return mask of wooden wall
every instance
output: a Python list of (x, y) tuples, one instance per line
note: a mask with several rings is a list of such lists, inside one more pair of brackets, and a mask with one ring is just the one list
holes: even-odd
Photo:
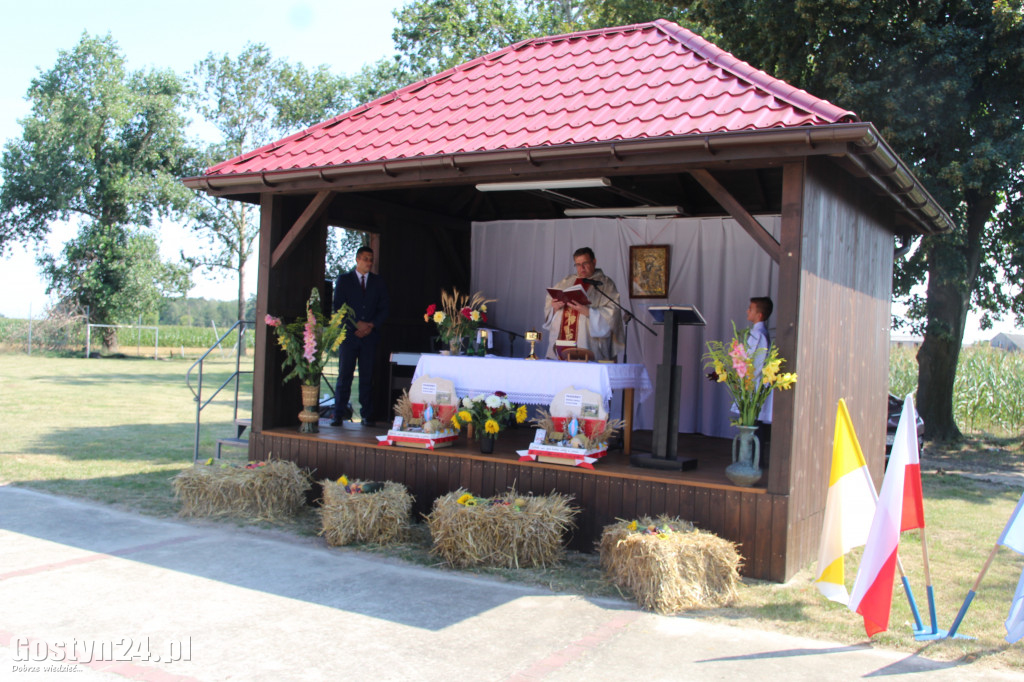
[(846, 399), (858, 438), (875, 480), (880, 482), (884, 464), (885, 433), (888, 378), (891, 285), (893, 262), (893, 236), (882, 209), (882, 202), (827, 162), (809, 159), (799, 183), (801, 230), (798, 244), (799, 286), (794, 330), (786, 346), (799, 377), (796, 388), (775, 404), (785, 406), (775, 414), (775, 428), (785, 425), (790, 451), (786, 488), (790, 493), (786, 575), (791, 575), (816, 558), (829, 478), (838, 399)]
[(433, 500), (461, 487), (486, 497), (504, 492), (511, 486), (524, 493), (544, 494), (554, 491), (573, 495), (573, 504), (581, 509), (569, 546), (579, 551), (592, 552), (604, 526), (621, 519), (666, 514), (692, 520), (697, 526), (738, 543), (745, 562), (741, 573), (749, 577), (782, 582), (787, 579), (785, 548), (788, 497), (768, 494), (762, 489), (739, 490), (655, 480), (639, 475), (627, 477), (561, 466), (500, 460), (465, 454), (375, 446), (368, 447), (295, 435), (253, 434), (250, 446), (250, 459), (282, 458), (315, 471), (316, 480), (335, 479), (341, 475), (372, 480), (389, 480), (404, 483), (415, 497), (414, 515), (429, 513)]

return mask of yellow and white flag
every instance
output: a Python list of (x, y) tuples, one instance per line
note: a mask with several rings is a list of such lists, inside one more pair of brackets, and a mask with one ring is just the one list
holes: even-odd
[(850, 597), (845, 584), (844, 556), (852, 549), (866, 543), (877, 503), (877, 493), (871, 479), (844, 400), (840, 399), (838, 404), (830, 479), (818, 557), (816, 584), (819, 591), (830, 600), (847, 605)]

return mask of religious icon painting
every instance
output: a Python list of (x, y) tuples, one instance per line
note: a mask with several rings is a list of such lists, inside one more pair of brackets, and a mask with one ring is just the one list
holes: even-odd
[(669, 285), (669, 261), (670, 245), (632, 245), (630, 249), (629, 263), (630, 267), (630, 298), (667, 298)]

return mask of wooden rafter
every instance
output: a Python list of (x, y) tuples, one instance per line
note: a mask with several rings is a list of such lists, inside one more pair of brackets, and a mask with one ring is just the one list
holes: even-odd
[(709, 194), (746, 230), (755, 241), (775, 262), (779, 263), (781, 256), (781, 248), (779, 243), (750, 213), (746, 211), (737, 199), (707, 171), (703, 169), (693, 169), (688, 171)]
[(297, 244), (314, 223), (323, 215), (329, 206), (334, 196), (334, 192), (329, 190), (320, 190), (315, 196), (284, 237), (280, 243), (274, 250), (271, 261), (271, 267), (276, 267), (281, 260), (294, 250)]

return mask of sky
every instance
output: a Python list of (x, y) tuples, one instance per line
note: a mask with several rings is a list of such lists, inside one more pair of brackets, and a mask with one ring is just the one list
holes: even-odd
[[(92, 35), (110, 34), (122, 49), (129, 70), (167, 67), (182, 75), (210, 53), (237, 55), (247, 43), (266, 43), (274, 57), (313, 67), (325, 64), (337, 75), (357, 73), (363, 65), (394, 54), (391, 34), (396, 25), (392, 11), (412, 0), (244, 0), (221, 0), (198, 4), (149, 0), (145, 2), (61, 0), (35, 0), (31, 2), (5, 3), (0, 28), (0, 143), (22, 136), (19, 121), (31, 112), (25, 97), (33, 78), (55, 65), (59, 51), (73, 49), (85, 31)], [(46, 286), (37, 266), (35, 249), (18, 244), (0, 262), (0, 315), (19, 318), (41, 317), (47, 305)], [(189, 296), (228, 300), (236, 299), (237, 282), (229, 273), (218, 277), (197, 272)], [(189, 250), (189, 231), (170, 222), (160, 226), (161, 253), (167, 259), (176, 259), (182, 249)], [(55, 255), (77, 231), (74, 225), (55, 224), (44, 250)], [(254, 293), (255, 271), (247, 271), (247, 295)]]
[[(94, 36), (110, 33), (124, 53), (130, 71), (151, 67), (170, 68), (182, 75), (210, 53), (237, 55), (247, 42), (267, 44), (273, 56), (313, 67), (325, 64), (336, 74), (354, 74), (364, 65), (395, 53), (391, 35), (396, 24), (392, 12), (413, 0), (243, 0), (223, 0), (195, 5), (152, 0), (145, 2), (114, 0), (90, 3), (79, 0), (38, 0), (5, 4), (0, 30), (0, 143), (21, 136), (20, 120), (31, 111), (24, 97), (33, 78), (52, 67), (60, 50), (70, 50), (86, 31)], [(48, 303), (34, 248), (17, 245), (0, 263), (0, 315), (20, 318), (41, 317)], [(237, 284), (230, 275), (211, 275), (197, 272), (189, 296), (226, 300), (235, 299)], [(160, 228), (162, 256), (175, 260), (183, 249), (187, 251), (191, 239), (186, 228), (166, 222)], [(964, 343), (991, 338), (997, 331), (1015, 331), (1011, 321), (998, 322), (993, 330), (980, 331), (975, 315), (970, 317)], [(55, 223), (44, 250), (55, 255), (77, 230), (73, 225)], [(255, 271), (247, 271), (247, 283), (256, 282)]]

